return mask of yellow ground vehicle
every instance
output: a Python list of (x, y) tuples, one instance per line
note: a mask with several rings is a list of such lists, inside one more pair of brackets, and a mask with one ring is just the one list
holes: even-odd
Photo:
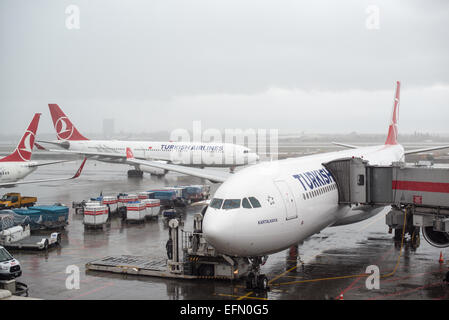
[(20, 193), (6, 193), (0, 200), (0, 209), (6, 209), (15, 208), (28, 207), (32, 206), (37, 202), (37, 198), (35, 197), (22, 197)]

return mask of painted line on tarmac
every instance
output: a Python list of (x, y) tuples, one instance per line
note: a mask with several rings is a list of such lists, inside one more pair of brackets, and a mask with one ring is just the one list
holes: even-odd
[(92, 290), (86, 292), (77, 296), (69, 298), (66, 300), (71, 300), (83, 297), (91, 294), (102, 290), (109, 287), (113, 286), (115, 284), (112, 282), (108, 282), (108, 283), (101, 287), (96, 288)]
[[(229, 297), (240, 298), (236, 300), (248, 299), (264, 300), (268, 300), (267, 298), (255, 297), (248, 296), (246, 295), (247, 296), (242, 296), (227, 294), (216, 294), (216, 295), (225, 297)], [(252, 293), (251, 291), (250, 293)]]
[(399, 296), (414, 292), (422, 290), (428, 288), (433, 287), (440, 286), (444, 283), (441, 281), (437, 282), (422, 286), (412, 289), (401, 291), (389, 294), (383, 295), (373, 298), (366, 299), (368, 300), (372, 300), (385, 299), (386, 297)]
[[(358, 277), (346, 288), (342, 291), (340, 293), (336, 298), (336, 299), (353, 289), (354, 285), (357, 284), (358, 281), (360, 281), (361, 277)], [(391, 251), (395, 248), (393, 247), (392, 247), (384, 254), (382, 256), (379, 260), (376, 261), (375, 265), (377, 265), (385, 260), (386, 256), (391, 254)]]

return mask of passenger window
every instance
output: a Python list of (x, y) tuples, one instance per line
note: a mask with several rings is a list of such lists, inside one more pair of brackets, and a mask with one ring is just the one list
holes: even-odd
[(222, 205), (223, 201), (223, 199), (215, 198), (213, 199), (212, 199), (209, 206), (216, 209), (220, 209)]
[(257, 208), (261, 207), (260, 202), (254, 197), (249, 197), (249, 199), (253, 207), (253, 208)]
[(240, 208), (241, 199), (226, 199), (223, 204), (223, 209), (227, 210), (229, 209), (233, 209)]
[(242, 202), (242, 207), (245, 208), (251, 209), (252, 208), (247, 198), (244, 198)]

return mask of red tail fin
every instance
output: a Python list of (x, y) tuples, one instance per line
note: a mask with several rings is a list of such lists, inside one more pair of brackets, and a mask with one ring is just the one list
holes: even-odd
[(49, 107), (58, 140), (67, 140), (72, 141), (89, 140), (81, 134), (79, 132), (76, 128), (60, 108), (57, 104), (49, 104)]
[(0, 162), (22, 162), (31, 160), (32, 151), (34, 146), (35, 136), (37, 131), (40, 118), (41, 114), (40, 113), (36, 113), (33, 118), (26, 131), (22, 137), (14, 152), (11, 154), (1, 159), (0, 158)]
[(387, 138), (385, 144), (388, 145), (396, 145), (397, 143), (398, 130), (397, 125), (399, 111), (400, 97), (400, 83), (401, 82), (397, 81), (396, 91), (395, 96), (393, 108), (391, 124), (390, 124)]

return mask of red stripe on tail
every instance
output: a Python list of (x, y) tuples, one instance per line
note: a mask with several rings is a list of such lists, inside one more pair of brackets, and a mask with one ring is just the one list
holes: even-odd
[(81, 134), (72, 123), (57, 104), (48, 104), (49, 107), (58, 140), (67, 140), (72, 141), (89, 140)]
[(392, 116), (391, 123), (389, 127), (388, 134), (387, 138), (385, 142), (386, 145), (397, 145), (398, 127), (397, 129), (398, 116), (400, 100), (400, 83), (398, 80), (397, 82), (395, 97), (393, 107), (393, 111)]
[(0, 162), (20, 162), (29, 161), (31, 158), (34, 145), (35, 137), (37, 131), (40, 118), (41, 114), (40, 113), (36, 113), (13, 153), (1, 159), (0, 158)]

